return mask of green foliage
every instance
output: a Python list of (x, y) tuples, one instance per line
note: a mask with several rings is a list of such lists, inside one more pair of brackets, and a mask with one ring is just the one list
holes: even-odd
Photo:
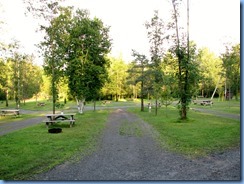
[(222, 56), (223, 63), (223, 67), (225, 71), (225, 77), (227, 82), (228, 90), (229, 91), (235, 95), (236, 99), (238, 99), (238, 94), (240, 91), (240, 44), (236, 44), (238, 45), (235, 45), (230, 48), (226, 47), (226, 51)]
[(111, 45), (110, 40), (108, 34), (109, 29), (103, 25), (102, 21), (96, 18), (90, 20), (88, 13), (84, 11), (78, 10), (73, 18), (74, 20), (70, 33), (70, 41), (69, 45), (73, 46), (70, 49), (71, 51), (67, 59), (67, 73), (69, 80), (69, 86), (71, 94), (79, 98), (91, 98), (93, 99), (98, 96), (100, 90), (104, 84), (107, 78), (107, 72), (106, 68), (108, 65), (108, 59), (104, 57), (110, 50)]
[[(44, 37), (44, 41), (40, 43), (39, 47), (40, 47), (43, 53), (44, 59), (44, 70), (47, 75), (51, 76), (51, 89), (53, 101), (53, 113), (55, 113), (55, 105), (56, 101), (58, 98), (58, 92), (57, 83), (61, 80), (64, 75), (65, 65), (65, 58), (67, 50), (67, 45), (69, 41), (69, 35), (67, 31), (70, 25), (71, 13), (71, 8), (59, 8), (60, 16), (51, 19), (49, 25), (50, 26), (41, 26), (41, 29), (45, 31), (46, 36)], [(49, 9), (53, 10), (50, 6)], [(56, 6), (55, 4), (55, 8), (56, 10)]]
[(110, 51), (111, 41), (108, 34), (109, 28), (103, 25), (103, 23), (99, 18), (90, 19), (87, 11), (78, 9), (74, 14), (72, 8), (59, 8), (60, 14), (58, 17), (52, 19), (49, 27), (43, 27), (46, 33), (45, 41), (41, 45), (45, 58), (45, 64), (44, 69), (48, 75), (52, 76), (52, 80), (51, 85), (52, 85), (53, 107), (53, 111), (55, 114), (55, 104), (59, 95), (58, 83), (65, 77), (68, 84), (70, 94), (79, 102), (80, 112), (81, 114), (83, 110), (81, 106), (86, 99), (95, 99), (97, 98), (102, 87), (107, 79), (107, 68), (109, 64), (108, 60), (105, 56)]
[(223, 68), (222, 67), (222, 63), (221, 59), (214, 55), (214, 53), (210, 52), (208, 48), (201, 48), (203, 49), (199, 49), (197, 59), (198, 59), (200, 71), (199, 72), (201, 76), (200, 83), (200, 87), (199, 91), (202, 92), (198, 95), (210, 97), (215, 87), (219, 81), (219, 79), (221, 79), (220, 84), (224, 85), (223, 84), (224, 81), (222, 75)]
[(161, 65), (162, 58), (164, 54), (165, 42), (168, 38), (168, 36), (166, 32), (167, 28), (166, 24), (164, 23), (162, 19), (160, 19), (158, 15), (158, 11), (155, 11), (153, 17), (149, 23), (148, 21), (145, 25), (147, 30), (147, 36), (149, 40), (150, 46), (150, 50), (151, 60), (149, 65), (149, 69), (152, 74), (153, 78), (153, 95), (156, 100), (156, 116), (157, 114), (157, 101), (159, 98), (162, 90), (161, 88), (163, 84), (163, 74), (162, 70)]
[(127, 93), (128, 86), (126, 82), (127, 75), (128, 75), (127, 71), (128, 65), (123, 61), (121, 57), (119, 58), (109, 58), (110, 62), (110, 66), (108, 69), (108, 80), (105, 84), (102, 90), (103, 96), (108, 96), (110, 95), (115, 96), (115, 100), (117, 101), (124, 96), (128, 94)]
[(20, 105), (20, 101), (25, 101), (25, 99), (30, 98), (40, 92), (40, 88), (42, 81), (42, 68), (34, 64), (34, 57), (30, 55), (22, 54), (18, 49), (19, 46), (17, 42), (13, 42), (15, 43), (9, 45), (6, 49), (7, 54), (0, 59), (0, 66), (1, 70), (0, 75), (0, 87), (1, 91), (5, 93), (6, 106), (8, 106), (8, 99), (16, 99), (16, 104)]
[(164, 87), (163, 85), (161, 94), (160, 98), (161, 96), (160, 100), (163, 106), (164, 105), (166, 107), (170, 105), (171, 103), (172, 105), (173, 100), (174, 100), (172, 96), (172, 92), (169, 85), (165, 86)]
[(140, 95), (141, 101), (141, 111), (144, 111), (144, 97), (147, 91), (148, 92), (148, 94), (152, 87), (152, 81), (150, 77), (151, 72), (148, 70), (149, 62), (145, 55), (140, 54), (134, 50), (132, 56), (136, 58), (135, 59), (132, 63), (132, 67), (129, 71), (128, 69), (129, 75), (134, 77), (130, 78), (135, 80), (130, 82), (137, 84), (139, 81), (141, 85), (141, 91)]
[[(199, 63), (195, 62), (196, 58), (196, 46), (194, 43), (190, 43), (189, 38), (189, 28), (186, 33), (180, 31), (184, 30), (179, 27), (179, 18), (180, 14), (179, 12), (180, 0), (172, 0), (173, 13), (172, 14), (172, 21), (169, 25), (169, 31), (173, 30), (176, 34), (171, 35), (172, 41), (171, 51), (174, 56), (177, 60), (178, 64), (178, 69), (177, 73), (178, 81), (178, 87), (179, 105), (180, 111), (179, 111), (181, 119), (183, 120), (187, 119), (187, 112), (188, 106), (192, 96), (195, 92), (195, 87), (198, 83), (199, 78), (198, 73), (199, 75), (198, 68), (198, 64)], [(189, 16), (187, 16), (187, 25), (189, 22)], [(189, 10), (187, 7), (187, 13)]]

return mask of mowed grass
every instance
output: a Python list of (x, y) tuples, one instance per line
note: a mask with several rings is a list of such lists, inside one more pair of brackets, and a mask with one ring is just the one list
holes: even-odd
[(194, 157), (205, 156), (214, 152), (220, 152), (233, 147), (238, 147), (240, 143), (240, 121), (236, 120), (223, 118), (192, 111), (188, 111), (188, 120), (184, 121), (179, 121), (178, 109), (171, 107), (166, 110), (165, 108), (161, 108), (156, 117), (154, 112), (141, 112), (137, 109), (131, 110), (150, 124), (159, 132), (159, 140), (162, 146), (167, 149), (171, 151), (183, 154), (189, 157)]
[(98, 138), (105, 126), (109, 112), (107, 111), (89, 111), (82, 115), (75, 115), (76, 122), (74, 127), (69, 128), (69, 123), (57, 123), (55, 127), (62, 127), (62, 133), (56, 134), (48, 133), (45, 123), (41, 123), (0, 137), (0, 180), (24, 180), (29, 178), (35, 174), (48, 170), (54, 166), (63, 162), (68, 159), (73, 158), (73, 159), (81, 157), (81, 155), (87, 154), (94, 149)]
[[(198, 105), (191, 104), (190, 107), (193, 108), (198, 108), (209, 109), (215, 111), (235, 114), (240, 114), (240, 101), (238, 100), (233, 100), (235, 99), (228, 101), (221, 101), (218, 99), (213, 99), (213, 105), (211, 106), (203, 106), (198, 104)], [(208, 98), (207, 100), (209, 100)]]
[[(68, 123), (58, 123), (55, 127), (61, 127), (64, 131), (59, 134), (49, 134), (45, 124), (41, 123), (0, 137), (0, 179), (5, 180), (23, 180), (31, 178), (34, 174), (43, 172), (71, 158), (76, 159), (94, 150), (98, 137), (104, 128), (109, 112), (107, 111), (85, 111), (85, 115), (76, 115), (76, 125), (70, 129)], [(189, 111), (188, 115), (189, 119), (183, 123), (179, 121), (178, 109), (169, 106), (167, 110), (163, 107), (159, 109), (158, 115), (156, 117), (153, 108), (151, 113), (147, 112), (140, 112), (140, 107), (130, 109), (150, 124), (159, 132), (159, 139), (163, 146), (169, 150), (183, 154), (192, 157), (203, 156), (218, 151), (222, 151), (234, 147), (239, 146), (240, 142), (240, 121), (208, 115), (193, 111)], [(228, 103), (230, 102), (216, 102), (212, 107), (206, 106), (201, 108), (207, 108), (228, 113), (238, 112), (238, 102)], [(136, 123), (131, 127), (125, 122), (119, 131), (121, 135), (134, 134), (140, 137), (141, 133), (138, 128), (140, 126)], [(22, 117), (28, 119), (34, 115), (22, 115), (18, 118), (8, 117), (3, 121), (12, 120), (17, 120)], [(118, 103), (116, 102), (111, 102), (108, 106), (129, 105), (125, 102)], [(26, 109), (32, 109), (36, 106), (34, 102), (26, 104)], [(46, 103), (42, 110), (51, 110), (51, 105)], [(76, 103), (70, 102), (65, 107), (67, 108), (72, 107)], [(128, 103), (133, 105), (132, 101)]]

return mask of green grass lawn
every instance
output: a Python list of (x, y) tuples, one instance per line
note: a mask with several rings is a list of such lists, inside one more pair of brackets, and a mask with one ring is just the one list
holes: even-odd
[(170, 107), (166, 112), (166, 108), (161, 108), (156, 117), (154, 112), (141, 112), (137, 109), (129, 109), (134, 113), (135, 113), (142, 118), (147, 122), (153, 126), (159, 133), (159, 140), (163, 147), (167, 148), (168, 150), (180, 153), (190, 157), (206, 156), (208, 154), (218, 151), (222, 151), (232, 147), (237, 147), (240, 143), (240, 122), (236, 120), (222, 118), (211, 115), (207, 115), (193, 111), (189, 111), (188, 116), (188, 120), (184, 121), (179, 121), (178, 109)]
[[(59, 134), (49, 134), (45, 124), (41, 123), (0, 137), (0, 179), (5, 180), (22, 180), (27, 179), (34, 174), (42, 172), (71, 158), (80, 158), (79, 154), (86, 154), (93, 150), (97, 142), (97, 138), (105, 127), (109, 111), (94, 111), (86, 111), (84, 115), (76, 114), (76, 125), (69, 129), (69, 123), (59, 123), (55, 126), (63, 128), (63, 132)], [(131, 107), (130, 111), (138, 115), (155, 128), (159, 133), (159, 140), (163, 147), (171, 151), (180, 153), (190, 157), (204, 156), (217, 151), (222, 151), (230, 148), (239, 146), (240, 142), (240, 122), (236, 120), (222, 118), (193, 111), (189, 111), (188, 115), (189, 119), (183, 122), (179, 122), (179, 117), (178, 110), (171, 106), (166, 109), (161, 106), (156, 117), (153, 108), (151, 113), (147, 112), (140, 112), (140, 107)], [(209, 108), (218, 111), (230, 113), (240, 113), (240, 107), (238, 102), (230, 101), (232, 102), (214, 102), (213, 107), (205, 106), (198, 106), (202, 108)], [(118, 132), (122, 135), (125, 134), (132, 134), (140, 137), (141, 133), (138, 129), (139, 125), (134, 122), (133, 127), (129, 127), (130, 124), (125, 122)], [(38, 116), (35, 114), (24, 114), (17, 118), (11, 117), (0, 117), (0, 122), (4, 122), (17, 121), (22, 119), (26, 119)], [(131, 102), (112, 102), (105, 106), (133, 106), (138, 103)], [(30, 102), (26, 104), (26, 109), (32, 109), (36, 106), (35, 102)], [(52, 110), (51, 103), (44, 106), (42, 110)], [(69, 108), (75, 106), (75, 102), (68, 102), (65, 108)], [(92, 106), (92, 103), (88, 103), (87, 106)]]
[(198, 105), (191, 104), (190, 107), (195, 108), (212, 109), (210, 110), (216, 111), (230, 113), (236, 114), (240, 114), (240, 101), (233, 100), (227, 101), (220, 101), (217, 99), (213, 99), (213, 105), (211, 106), (203, 106), (198, 104)]
[(74, 127), (69, 128), (69, 123), (59, 123), (55, 125), (62, 128), (63, 132), (58, 134), (50, 134), (44, 123), (41, 123), (0, 137), (0, 179), (5, 180), (24, 180), (36, 173), (39, 173), (48, 169), (55, 165), (59, 164), (68, 159), (72, 158), (74, 159), (82, 154), (86, 154), (93, 149), (97, 143), (97, 138), (104, 128), (109, 111), (89, 111), (82, 115), (75, 115), (76, 122)]

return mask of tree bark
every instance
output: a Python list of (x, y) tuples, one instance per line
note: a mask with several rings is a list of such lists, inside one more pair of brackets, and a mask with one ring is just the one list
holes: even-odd
[(77, 106), (78, 110), (78, 113), (83, 114), (84, 113), (85, 99), (79, 99), (76, 97)]
[(6, 107), (10, 106), (9, 105), (8, 100), (8, 88), (6, 91)]
[(94, 102), (93, 106), (94, 104), (94, 111), (96, 111), (96, 100), (92, 101)]

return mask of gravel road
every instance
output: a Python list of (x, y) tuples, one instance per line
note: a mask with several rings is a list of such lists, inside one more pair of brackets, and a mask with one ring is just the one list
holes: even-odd
[(201, 112), (209, 114), (212, 114), (216, 116), (227, 118), (233, 119), (240, 120), (240, 115), (238, 114), (225, 113), (217, 111), (210, 109), (196, 108), (192, 108), (192, 110)]
[(41, 122), (46, 118), (43, 117), (37, 117), (29, 119), (13, 122), (3, 123), (0, 124), (0, 136), (4, 135), (17, 130), (37, 124)]
[(127, 112), (121, 109), (116, 109), (110, 116), (106, 127), (102, 136), (101, 135), (100, 143), (96, 151), (91, 154), (84, 157), (80, 160), (75, 162), (71, 160), (59, 165), (45, 173), (34, 176), (30, 180), (89, 180), (96, 181), (101, 180), (105, 181), (110, 180), (131, 180), (189, 180), (240, 180), (240, 149), (230, 150), (199, 159), (190, 159), (178, 154), (169, 152), (159, 147), (156, 140), (157, 132), (149, 125), (135, 115)]

